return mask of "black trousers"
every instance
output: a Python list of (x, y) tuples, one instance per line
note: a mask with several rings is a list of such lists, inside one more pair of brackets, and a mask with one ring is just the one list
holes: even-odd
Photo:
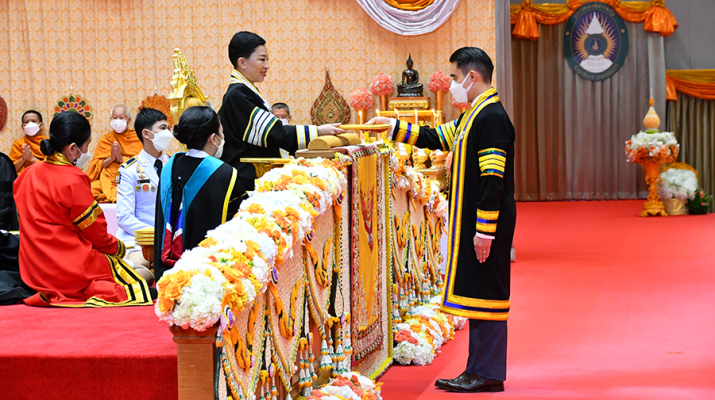
[(482, 377), (495, 380), (506, 381), (507, 330), (507, 321), (491, 321), (470, 319), (469, 322), (470, 331), (469, 354), (466, 371), (471, 374), (477, 374)]

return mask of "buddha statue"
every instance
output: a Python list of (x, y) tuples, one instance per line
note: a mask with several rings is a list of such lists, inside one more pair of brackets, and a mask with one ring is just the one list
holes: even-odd
[(419, 81), (419, 75), (417, 71), (413, 69), (413, 62), (410, 55), (406, 63), (408, 69), (402, 72), (402, 83), (397, 85), (398, 97), (423, 97), (423, 85)]

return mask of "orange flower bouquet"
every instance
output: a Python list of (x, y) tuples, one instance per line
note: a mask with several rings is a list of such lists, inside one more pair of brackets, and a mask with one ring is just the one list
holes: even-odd
[(370, 91), (363, 87), (359, 87), (353, 91), (350, 96), (350, 106), (357, 110), (367, 110), (371, 109), (374, 105), (374, 100), (372, 95)]
[(383, 96), (392, 94), (394, 90), (394, 82), (393, 78), (389, 75), (384, 73), (378, 73), (372, 80), (370, 86), (370, 90), (374, 95)]

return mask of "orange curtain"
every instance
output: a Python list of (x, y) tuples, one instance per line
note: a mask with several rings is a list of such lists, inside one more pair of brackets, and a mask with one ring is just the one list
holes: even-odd
[(554, 25), (563, 23), (580, 7), (584, 4), (596, 1), (608, 4), (626, 21), (636, 23), (643, 22), (645, 31), (660, 33), (664, 38), (673, 33), (678, 26), (676, 19), (666, 6), (664, 0), (639, 1), (603, 0), (569, 0), (564, 4), (543, 4), (535, 5), (532, 0), (523, 0), (521, 5), (511, 5), (511, 22), (514, 26), (513, 36), (522, 39), (537, 40), (540, 36), (537, 24)]
[(710, 100), (715, 100), (715, 70), (666, 70), (666, 96), (667, 100), (676, 101), (678, 100), (677, 92), (681, 92), (695, 98)]

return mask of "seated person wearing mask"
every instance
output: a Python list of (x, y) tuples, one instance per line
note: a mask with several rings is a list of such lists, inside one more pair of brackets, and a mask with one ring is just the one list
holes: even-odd
[(292, 116), (291, 116), (289, 108), (287, 104), (279, 102), (274, 104), (273, 105), (271, 110), (274, 116), (278, 118), (282, 123), (284, 125), (291, 125)]
[(160, 111), (150, 108), (143, 108), (137, 115), (134, 125), (137, 136), (143, 144), (143, 148), (137, 156), (131, 158), (120, 166), (117, 177), (117, 220), (119, 228), (116, 236), (127, 245), (127, 259), (140, 266), (150, 268), (150, 262), (144, 258), (140, 247), (135, 244), (134, 232), (139, 229), (154, 228), (154, 222), (157, 190), (161, 172), (169, 157), (165, 154), (174, 138), (166, 116)]
[(98, 202), (116, 202), (117, 192), (116, 176), (119, 168), (126, 160), (139, 154), (143, 147), (134, 130), (130, 129), (131, 115), (129, 109), (124, 105), (117, 105), (111, 111), (110, 118), (111, 131), (103, 135), (99, 140), (92, 160), (87, 170), (87, 174), (91, 181), (92, 192)]
[(173, 267), (185, 250), (195, 248), (205, 237), (207, 232), (230, 219), (235, 215), (246, 193), (235, 169), (219, 159), (225, 142), (223, 131), (218, 115), (211, 108), (203, 106), (194, 106), (183, 112), (178, 123), (174, 128), (174, 137), (188, 147), (188, 153), (176, 153), (163, 168), (157, 197), (154, 242), (154, 271), (158, 281), (165, 271)]
[(31, 166), (15, 181), (14, 194), (19, 217), (21, 237), (19, 255), (20, 273), (24, 282), (38, 293), (24, 300), (26, 304), (36, 306), (79, 306), (96, 307), (126, 305), (152, 305), (149, 285), (152, 279), (150, 271), (140, 267), (132, 268), (124, 261), (125, 245), (115, 237), (107, 233), (107, 225), (102, 211), (91, 192), (89, 178), (80, 168), (89, 158), (88, 149), (91, 139), (91, 126), (82, 115), (71, 112), (63, 112), (54, 117), (50, 125), (50, 139), (41, 141), (41, 150), (48, 158)]
[(49, 139), (44, 135), (42, 115), (38, 111), (32, 110), (27, 110), (22, 117), (22, 126), (24, 133), (23, 137), (15, 141), (12, 146), (9, 156), (14, 163), (15, 171), (19, 174), (32, 164), (45, 158), (40, 149), (40, 144), (42, 140)]

